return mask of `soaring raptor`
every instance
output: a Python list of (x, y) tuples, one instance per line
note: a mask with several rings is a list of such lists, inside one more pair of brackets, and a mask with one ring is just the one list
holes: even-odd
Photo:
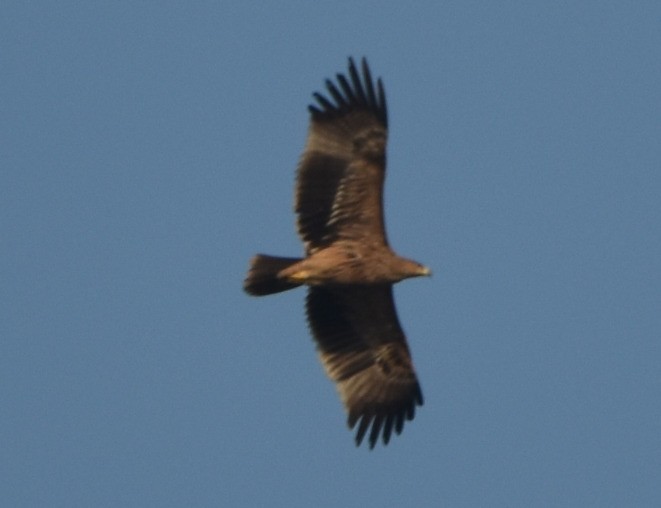
[(244, 287), (247, 293), (258, 296), (276, 293), (303, 285), (308, 285), (306, 305), (309, 326), (317, 344), (320, 359), (328, 375), (335, 383), (348, 413), (348, 426), (353, 429), (357, 424), (356, 445), (360, 444), (369, 431), (369, 448), (374, 447), (380, 436), (387, 445), (393, 430), (399, 435), (405, 420), (413, 420), (416, 406), (423, 404), (422, 392), (415, 373), (405, 336), (398, 320), (392, 293), (393, 284), (406, 278), (430, 275), (430, 269), (416, 262), (396, 255), (389, 247), (384, 226), (383, 195), (386, 162), (387, 114), (386, 100), (381, 79), (374, 85), (367, 62), (363, 59), (361, 73), (350, 58), (347, 75), (337, 74), (336, 81), (326, 80), (327, 95), (314, 93), (317, 104), (309, 106), (311, 120), (307, 141), (297, 172), (295, 207), (298, 231), (305, 248), (305, 258), (285, 258), (259, 254), (252, 259)]

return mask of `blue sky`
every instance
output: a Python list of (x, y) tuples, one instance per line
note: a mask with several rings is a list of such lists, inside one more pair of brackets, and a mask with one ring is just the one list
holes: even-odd
[[(3, 506), (658, 506), (661, 501), (661, 7), (658, 2), (427, 2), (405, 7), (404, 2), (9, 2), (0, 18), (1, 63), (0, 178), (0, 496)], [(307, 104), (326, 78), (344, 70), (348, 56), (368, 56), (374, 74), (383, 77), (390, 108), (389, 172), (386, 184), (386, 220), (393, 248), (433, 268), (433, 279), (407, 281), (396, 287), (396, 301), (423, 387), (426, 405), (387, 448), (355, 449), (336, 391), (319, 365), (304, 318), (302, 290), (263, 299), (250, 298), (240, 290), (249, 257), (255, 252), (300, 255), (292, 208), (294, 172), (307, 132)]]

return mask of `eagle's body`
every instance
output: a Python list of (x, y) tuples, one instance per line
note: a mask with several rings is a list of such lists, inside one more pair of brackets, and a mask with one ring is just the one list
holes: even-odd
[(422, 405), (423, 400), (404, 335), (398, 320), (392, 295), (392, 285), (406, 278), (429, 275), (430, 270), (416, 262), (398, 256), (390, 248), (386, 238), (383, 215), (383, 186), (385, 175), (387, 128), (387, 111), (384, 91), (380, 79), (375, 90), (366, 61), (362, 65), (363, 79), (350, 58), (349, 77), (337, 74), (338, 86), (327, 79), (326, 84), (333, 102), (318, 93), (314, 95), (319, 105), (310, 107), (311, 123), (306, 146), (298, 169), (296, 195), (299, 234), (304, 242), (306, 257), (302, 259), (257, 255), (253, 259), (243, 288), (250, 294), (260, 296), (279, 292), (304, 284), (309, 287), (306, 305), (309, 324), (316, 341), (322, 362), (330, 378), (334, 380), (349, 414), (349, 424), (352, 428), (359, 422), (356, 441), (359, 445), (370, 427), (369, 443), (372, 448), (381, 434), (384, 443), (388, 443), (393, 429), (400, 434), (404, 421), (413, 418), (416, 405)]
[(312, 285), (327, 285), (331, 284), (354, 285), (358, 280), (362, 284), (372, 285), (377, 284), (392, 284), (408, 277), (423, 275), (420, 264), (395, 255), (387, 246), (366, 246), (354, 241), (339, 241), (329, 247), (316, 251), (309, 256), (281, 271), (278, 276), (287, 281)]

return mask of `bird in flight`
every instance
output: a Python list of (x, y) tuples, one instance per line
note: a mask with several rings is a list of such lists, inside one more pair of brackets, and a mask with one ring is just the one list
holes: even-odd
[(327, 94), (314, 93), (316, 104), (308, 106), (311, 118), (307, 140), (297, 171), (295, 194), (298, 233), (304, 244), (305, 258), (278, 257), (260, 254), (253, 257), (244, 284), (245, 292), (255, 296), (269, 295), (304, 285), (308, 287), (306, 306), (308, 322), (316, 343), (320, 359), (328, 375), (334, 382), (348, 414), (348, 427), (357, 428), (355, 440), (359, 446), (367, 434), (372, 449), (380, 438), (387, 445), (393, 432), (400, 434), (406, 420), (412, 420), (417, 406), (422, 406), (423, 398), (404, 333), (398, 320), (391, 286), (405, 278), (431, 275), (429, 268), (417, 262), (398, 256), (389, 246), (384, 225), (383, 202), (388, 121), (385, 93), (381, 79), (373, 82), (367, 61), (363, 58), (360, 70), (350, 57), (347, 74), (337, 74), (336, 81), (326, 80)]

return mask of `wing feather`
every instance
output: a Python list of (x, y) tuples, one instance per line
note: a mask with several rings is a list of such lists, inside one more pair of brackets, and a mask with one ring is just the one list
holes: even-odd
[(326, 80), (327, 96), (318, 93), (312, 94), (318, 104), (309, 106), (311, 121), (307, 142), (297, 172), (296, 208), (299, 233), (303, 240), (308, 254), (341, 239), (352, 239), (382, 245), (387, 244), (383, 216), (383, 186), (385, 174), (387, 131), (387, 108), (382, 83), (378, 80), (376, 93), (367, 62), (362, 60), (362, 76), (350, 58), (348, 76), (337, 74), (337, 83)]
[(369, 432), (369, 446), (373, 449), (380, 436), (386, 445), (389, 441), (393, 431), (398, 434), (402, 431), (405, 420), (413, 420), (416, 405), (423, 405), (422, 393), (413, 366), (406, 340), (396, 315), (391, 286), (310, 287), (307, 299), (308, 320), (317, 344), (321, 360), (330, 378), (335, 381), (342, 400), (348, 412), (348, 423), (351, 428), (357, 427), (356, 442), (358, 446)]
[(336, 78), (341, 87), (344, 94), (350, 102), (357, 102), (357, 99), (354, 90), (351, 85), (343, 74), (336, 74)]

